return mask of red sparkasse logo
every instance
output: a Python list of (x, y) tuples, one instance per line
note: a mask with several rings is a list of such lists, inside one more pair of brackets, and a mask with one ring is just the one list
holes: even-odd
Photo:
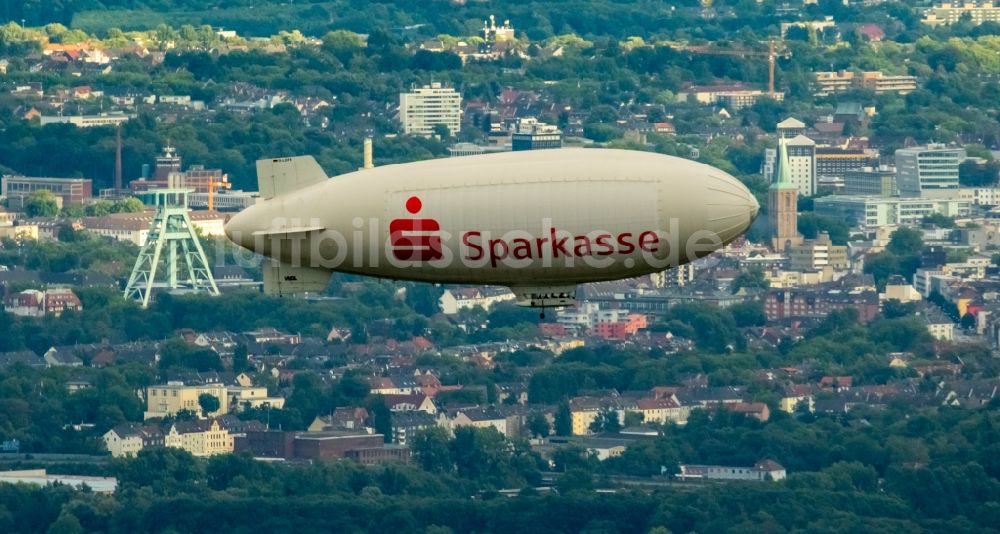
[[(436, 220), (427, 218), (401, 218), (392, 220), (389, 226), (391, 251), (394, 257), (399, 260), (406, 261), (429, 261), (442, 259), (442, 243), (439, 224)], [(422, 201), (416, 196), (410, 196), (405, 203), (407, 211), (414, 216), (422, 210)]]

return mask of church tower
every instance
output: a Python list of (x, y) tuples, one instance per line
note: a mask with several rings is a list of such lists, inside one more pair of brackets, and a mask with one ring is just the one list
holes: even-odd
[(772, 248), (777, 252), (781, 252), (792, 245), (801, 244), (802, 238), (797, 231), (797, 207), (798, 187), (792, 183), (786, 144), (786, 139), (779, 139), (777, 180), (769, 187), (769, 202), (768, 209), (772, 240)]

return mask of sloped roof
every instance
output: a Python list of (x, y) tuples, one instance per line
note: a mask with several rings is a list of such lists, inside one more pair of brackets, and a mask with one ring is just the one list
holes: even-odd
[(782, 121), (777, 124), (777, 129), (803, 128), (806, 126), (803, 122), (798, 120), (793, 117), (790, 117)]
[(785, 470), (785, 468), (776, 462), (769, 459), (764, 460), (760, 461), (754, 465), (754, 468), (760, 471), (772, 472), (777, 471)]

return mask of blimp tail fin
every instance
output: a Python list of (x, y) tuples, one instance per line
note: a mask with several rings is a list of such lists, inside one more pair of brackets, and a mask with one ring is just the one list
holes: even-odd
[(328, 270), (308, 267), (297, 267), (281, 262), (272, 260), (265, 263), (263, 270), (264, 294), (278, 296), (309, 292), (323, 292), (327, 288), (332, 273)]
[(264, 199), (273, 198), (326, 180), (328, 177), (313, 157), (309, 156), (298, 156), (293, 157), (257, 160), (256, 165), (260, 195)]

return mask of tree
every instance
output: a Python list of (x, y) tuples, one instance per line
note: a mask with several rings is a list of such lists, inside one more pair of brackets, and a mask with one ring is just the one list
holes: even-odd
[(747, 270), (742, 271), (732, 280), (730, 287), (730, 291), (735, 294), (739, 292), (741, 288), (768, 288), (770, 284), (761, 268), (753, 267)]
[(207, 393), (201, 393), (198, 398), (198, 402), (205, 416), (209, 416), (209, 414), (216, 412), (220, 409), (220, 400), (214, 395)]
[(36, 190), (27, 196), (24, 200), (24, 208), (25, 212), (28, 217), (55, 217), (59, 212), (58, 201), (54, 194), (48, 190)]
[(568, 436), (572, 435), (572, 416), (568, 402), (563, 401), (559, 406), (556, 412), (554, 422), (554, 431), (557, 436)]
[(978, 164), (975, 160), (969, 159), (959, 164), (959, 176), (960, 184), (965, 187), (993, 187), (997, 182), (1000, 171), (1000, 163), (993, 161), (982, 164)]
[(593, 475), (588, 471), (581, 469), (572, 469), (567, 471), (556, 480), (555, 486), (561, 495), (565, 495), (577, 492), (590, 492), (593, 488)]
[(111, 209), (112, 213), (137, 213), (142, 212), (145, 208), (143, 202), (138, 199), (133, 197), (119, 200), (114, 203)]
[(49, 534), (83, 534), (85, 531), (78, 518), (74, 514), (67, 511), (64, 511), (50, 527), (47, 532)]
[(527, 417), (527, 427), (532, 437), (545, 438), (549, 436), (551, 429), (550, 425), (546, 417), (542, 413), (534, 412)]
[(642, 424), (644, 420), (644, 414), (640, 412), (629, 411), (625, 413), (623, 427), (629, 427), (638, 426)]
[(763, 326), (767, 324), (767, 320), (762, 301), (755, 301), (751, 302), (744, 302), (735, 304), (727, 307), (727, 311), (731, 314), (737, 326), (742, 327)]
[(251, 370), (248, 360), (248, 356), (247, 347), (241, 343), (234, 348), (234, 352), (232, 360), (233, 373), (239, 373)]
[(407, 287), (405, 301), (413, 310), (422, 315), (429, 317), (435, 315), (440, 311), (439, 304), (439, 300), (443, 292), (442, 288), (433, 284), (425, 283), (417, 283)]
[(414, 457), (418, 464), (425, 470), (432, 473), (450, 473), (454, 466), (449, 448), (450, 441), (447, 430), (439, 426), (433, 426), (428, 428), (421, 429), (414, 433), (410, 446)]
[(897, 299), (888, 299), (883, 304), (882, 315), (889, 319), (911, 316), (915, 312), (916, 304), (911, 302), (905, 303), (902, 302)]
[(955, 221), (954, 217), (950, 217), (940, 213), (933, 213), (925, 216), (923, 219), (923, 224), (930, 224), (942, 228), (955, 228)]
[(849, 227), (844, 221), (830, 217), (823, 216), (812, 213), (803, 213), (798, 217), (797, 226), (798, 231), (807, 239), (816, 239), (822, 231), (827, 233), (832, 243), (836, 245), (845, 245), (849, 237)]
[(603, 408), (597, 415), (589, 427), (592, 432), (597, 433), (618, 433), (621, 429), (621, 421), (618, 412), (609, 408)]
[(500, 432), (492, 426), (483, 428), (462, 426), (455, 429), (454, 438), (448, 445), (459, 476), (498, 487), (502, 487), (509, 483), (511, 474), (510, 465), (512, 450), (510, 444)]
[(450, 138), (451, 134), (449, 129), (447, 125), (443, 124), (435, 124), (432, 128), (433, 134), (438, 138), (444, 140)]
[(922, 233), (918, 230), (906, 227), (902, 227), (893, 232), (887, 247), (888, 251), (899, 256), (915, 255), (920, 253), (923, 246)]
[(376, 395), (371, 398), (368, 407), (372, 422), (372, 426), (376, 432), (382, 434), (385, 442), (392, 443), (393, 433), (392, 413), (386, 405), (384, 398), (380, 395)]

